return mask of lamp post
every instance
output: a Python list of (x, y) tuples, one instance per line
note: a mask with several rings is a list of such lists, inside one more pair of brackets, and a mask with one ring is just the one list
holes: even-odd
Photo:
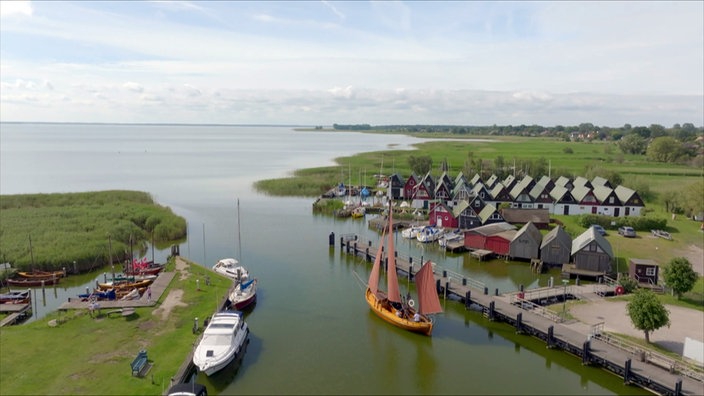
[(569, 283), (569, 279), (564, 279), (562, 280), (563, 286), (563, 310), (562, 315), (563, 321), (565, 321), (566, 315), (566, 290), (567, 286)]

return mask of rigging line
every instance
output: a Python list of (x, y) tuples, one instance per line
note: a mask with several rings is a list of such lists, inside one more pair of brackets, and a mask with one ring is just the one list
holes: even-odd
[(356, 272), (357, 271), (352, 271), (359, 282), (358, 285), (362, 291), (366, 290), (367, 284), (367, 282), (362, 279)]

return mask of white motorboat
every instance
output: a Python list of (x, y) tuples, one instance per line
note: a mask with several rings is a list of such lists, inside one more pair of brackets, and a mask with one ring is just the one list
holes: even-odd
[(244, 281), (248, 279), (249, 275), (247, 270), (244, 266), (240, 265), (238, 260), (233, 258), (225, 258), (220, 260), (214, 265), (212, 269), (216, 272), (220, 274), (228, 277), (236, 281)]
[(447, 247), (448, 242), (451, 242), (458, 241), (464, 238), (464, 235), (458, 231), (451, 231), (453, 232), (446, 233), (438, 239), (438, 242), (441, 247)]
[(195, 350), (193, 357), (193, 363), (199, 370), (209, 376), (224, 368), (244, 351), (248, 336), (249, 330), (241, 312), (222, 311), (214, 314), (209, 323), (204, 331), (202, 338)]
[(425, 243), (436, 241), (442, 236), (444, 232), (443, 229), (431, 226), (425, 226), (422, 230), (418, 232), (417, 237), (416, 237), (418, 241)]
[(400, 235), (404, 238), (409, 239), (413, 239), (417, 238), (418, 233), (426, 226), (419, 225), (415, 225), (417, 226), (411, 226), (408, 228), (402, 230)]

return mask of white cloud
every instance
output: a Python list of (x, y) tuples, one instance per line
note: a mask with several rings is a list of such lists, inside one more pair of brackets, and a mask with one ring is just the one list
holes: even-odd
[[(3, 6), (2, 38), (2, 120), (22, 120), (76, 117), (76, 121), (105, 116), (105, 122), (127, 120), (173, 122), (280, 123), (368, 122), (373, 123), (504, 123), (575, 124), (583, 121), (609, 125), (690, 122), (703, 125), (704, 53), (703, 2), (645, 2), (637, 4), (622, 2), (326, 2), (275, 3), (261, 2), (126, 2), (122, 3), (80, 2), (28, 4), (30, 18), (7, 18)], [(93, 101), (101, 103), (101, 111), (84, 113), (68, 107)], [(160, 103), (146, 112), (139, 103)], [(45, 99), (41, 112), (31, 110)]]
[(3, 18), (15, 16), (32, 16), (33, 12), (33, 8), (31, 2), (27, 0), (15, 0), (11, 1), (0, 1), (0, 17)]

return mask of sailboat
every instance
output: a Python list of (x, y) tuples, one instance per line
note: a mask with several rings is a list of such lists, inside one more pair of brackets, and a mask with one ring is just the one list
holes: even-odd
[[(431, 262), (427, 261), (415, 275), (418, 297), (418, 308), (412, 299), (402, 300), (400, 293), (396, 269), (393, 229), (392, 203), (389, 201), (389, 209), (388, 224), (382, 233), (378, 249), (369, 279), (365, 295), (366, 300), (372, 311), (384, 320), (400, 328), (430, 336), (433, 328), (433, 322), (429, 315), (442, 311), (435, 284), (435, 279)], [(387, 292), (378, 289), (379, 284), (383, 250), (385, 236), (388, 236), (387, 245)]]
[[(253, 304), (256, 300), (257, 279), (254, 278), (250, 279), (246, 279), (240, 276), (235, 281), (235, 285), (229, 296), (229, 300), (230, 306), (238, 310), (242, 310)], [(239, 199), (237, 200), (238, 220), (238, 233), (239, 253), (241, 258), (241, 244), (239, 204)], [(247, 278), (249, 278), (249, 274), (247, 270), (242, 267), (245, 273), (247, 273)], [(240, 275), (240, 270), (238, 270), (238, 275)]]

